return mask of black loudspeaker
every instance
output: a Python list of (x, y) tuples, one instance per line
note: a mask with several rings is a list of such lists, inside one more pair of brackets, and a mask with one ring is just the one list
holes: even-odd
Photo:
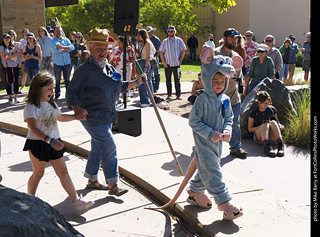
[(130, 31), (126, 31), (127, 35), (131, 36), (135, 36), (137, 33), (136, 27), (139, 21), (139, 0), (115, 0), (114, 11), (114, 32), (118, 35), (124, 35), (124, 27), (130, 25)]
[(121, 108), (116, 111), (116, 118), (117, 122), (113, 125), (112, 130), (117, 132), (122, 133), (133, 136), (137, 136), (141, 135), (141, 108), (134, 107), (130, 106), (126, 107), (128, 108)]

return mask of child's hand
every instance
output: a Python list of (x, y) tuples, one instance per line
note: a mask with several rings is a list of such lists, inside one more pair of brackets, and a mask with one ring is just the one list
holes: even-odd
[(64, 144), (60, 141), (58, 140), (54, 143), (53, 148), (57, 151), (62, 150), (64, 146)]
[(216, 131), (212, 131), (212, 136), (211, 140), (215, 143), (219, 141), (220, 140), (222, 140), (222, 134), (221, 133)]
[(231, 138), (231, 134), (230, 131), (226, 130), (224, 130), (222, 134), (222, 140), (226, 142), (229, 142)]

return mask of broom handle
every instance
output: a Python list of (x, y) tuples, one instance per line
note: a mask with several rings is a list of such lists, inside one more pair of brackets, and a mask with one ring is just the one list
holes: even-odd
[[(176, 156), (174, 151), (167, 133), (161, 117), (159, 113), (158, 108), (154, 100), (154, 98), (149, 87), (147, 82), (143, 76), (142, 78), (143, 82), (146, 88), (151, 102), (157, 117), (161, 127), (166, 139), (169, 146), (174, 159), (180, 175), (183, 176), (183, 172)], [(136, 61), (134, 61), (136, 66), (137, 66), (140, 75), (144, 73), (143, 72), (138, 62)]]

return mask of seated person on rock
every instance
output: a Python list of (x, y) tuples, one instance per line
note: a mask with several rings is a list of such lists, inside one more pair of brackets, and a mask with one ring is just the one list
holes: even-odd
[(260, 44), (258, 47), (257, 52), (258, 56), (254, 57), (252, 60), (249, 72), (247, 78), (245, 78), (245, 86), (243, 94), (245, 96), (254, 89), (255, 86), (259, 84), (262, 80), (268, 77), (268, 78), (275, 79), (275, 74), (274, 65), (272, 60), (268, 55), (267, 57), (269, 49), (268, 46), (264, 44)]
[[(277, 156), (282, 157), (284, 156), (284, 147), (281, 132), (285, 127), (279, 122), (277, 115), (277, 110), (271, 104), (272, 102), (269, 94), (265, 91), (259, 91), (257, 94), (257, 98), (258, 108), (251, 110), (248, 120), (248, 131), (254, 134), (253, 138), (256, 143), (264, 145), (264, 153), (268, 156), (273, 157)], [(275, 141), (277, 144), (277, 150), (274, 150), (271, 145), (271, 141)]]
[(188, 102), (189, 100), (192, 105), (193, 105), (198, 95), (202, 94), (204, 91), (204, 87), (201, 80), (201, 73), (199, 73), (198, 76), (198, 80), (195, 80), (193, 83), (192, 89), (191, 92), (191, 96), (188, 97)]

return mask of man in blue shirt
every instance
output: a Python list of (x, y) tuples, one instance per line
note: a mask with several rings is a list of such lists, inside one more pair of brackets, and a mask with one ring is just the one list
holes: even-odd
[(63, 72), (63, 77), (65, 82), (65, 86), (67, 89), (70, 81), (71, 65), (70, 54), (70, 50), (74, 50), (74, 46), (73, 45), (68, 38), (64, 37), (63, 38), (61, 34), (61, 30), (60, 26), (55, 26), (54, 29), (54, 33), (55, 37), (51, 40), (51, 48), (54, 67), (54, 73), (56, 80), (55, 93), (55, 97), (57, 100), (60, 96), (60, 90), (61, 72)]
[[(154, 30), (155, 32), (156, 28), (152, 28), (151, 26), (147, 26), (146, 31), (147, 29), (148, 35), (156, 50), (156, 54), (154, 55), (153, 59), (149, 58), (151, 59), (149, 60), (155, 60), (156, 64), (155, 63), (153, 67), (151, 64), (151, 71), (153, 88), (155, 93), (159, 90), (160, 77), (159, 68), (159, 50), (161, 43), (160, 39), (156, 36), (154, 34)], [(154, 72), (154, 77), (153, 75)], [(158, 67), (155, 67), (156, 66)]]

